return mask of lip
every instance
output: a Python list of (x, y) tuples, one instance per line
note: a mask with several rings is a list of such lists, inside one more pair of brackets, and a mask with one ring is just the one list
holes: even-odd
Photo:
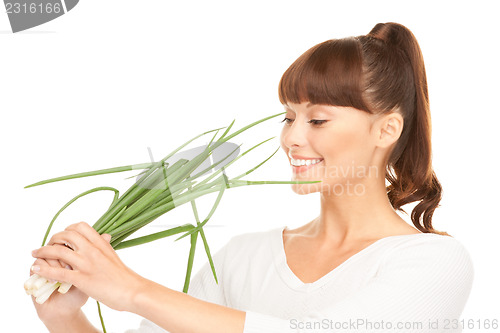
[(319, 159), (323, 160), (322, 158), (316, 157), (308, 157), (300, 155), (294, 155), (290, 154), (290, 153), (289, 151), (288, 155), (290, 158), (297, 159), (312, 160)]

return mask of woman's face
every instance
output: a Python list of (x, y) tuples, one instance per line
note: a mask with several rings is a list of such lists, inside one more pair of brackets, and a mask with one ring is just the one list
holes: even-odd
[[(375, 147), (373, 139), (375, 135), (371, 132), (375, 117), (368, 113), (354, 108), (312, 104), (308, 102), (298, 104), (289, 103), (285, 106), (286, 114), (280, 140), (281, 146), (288, 157), (292, 170), (292, 180), (302, 181), (311, 180), (321, 180), (321, 183), (292, 185), (293, 190), (300, 195), (319, 191), (326, 195), (363, 195), (365, 190), (365, 180), (369, 173), (373, 176), (378, 172), (376, 166), (372, 165)], [(307, 165), (294, 166), (303, 163)]]

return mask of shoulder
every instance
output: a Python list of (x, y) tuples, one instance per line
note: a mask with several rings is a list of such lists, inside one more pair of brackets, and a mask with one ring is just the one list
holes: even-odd
[(433, 281), (454, 279), (459, 280), (465, 284), (471, 284), (473, 279), (474, 271), (472, 259), (468, 251), (462, 242), (450, 236), (445, 236), (434, 234), (416, 234), (402, 236), (388, 237), (387, 242), (386, 252), (383, 259), (382, 269), (396, 272), (404, 270), (413, 272), (422, 278), (426, 274), (432, 277)]
[(431, 257), (437, 260), (442, 260), (454, 258), (470, 261), (470, 256), (468, 251), (464, 245), (458, 240), (450, 236), (446, 236), (428, 233), (424, 234), (413, 234), (387, 237), (388, 242), (392, 254), (395, 255), (399, 252), (408, 255), (415, 254), (430, 259)]

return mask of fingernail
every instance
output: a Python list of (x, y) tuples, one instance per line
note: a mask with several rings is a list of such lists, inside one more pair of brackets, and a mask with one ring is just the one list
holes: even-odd
[(33, 272), (37, 272), (40, 271), (40, 266), (36, 265), (33, 265), (31, 268), (31, 269)]
[(38, 250), (33, 250), (31, 254), (33, 255), (31, 256), (35, 256), (36, 255), (36, 251)]
[(72, 269), (71, 266), (67, 265), (66, 264), (65, 268), (71, 270)]

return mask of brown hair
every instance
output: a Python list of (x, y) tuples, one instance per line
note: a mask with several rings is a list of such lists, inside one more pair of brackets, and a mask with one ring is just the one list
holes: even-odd
[(432, 168), (431, 155), (431, 125), (427, 82), (422, 53), (415, 37), (405, 26), (395, 23), (377, 24), (368, 35), (328, 40), (313, 47), (300, 56), (284, 73), (279, 83), (279, 97), (282, 104), (308, 102), (315, 104), (352, 107), (372, 114), (398, 112), (403, 116), (404, 124), (402, 133), (389, 157), (385, 176), (390, 185), (387, 188), (388, 197), (394, 209), (405, 212), (401, 207), (412, 202), (419, 201), (411, 213), (411, 219), (416, 228), (424, 233), (449, 234), (435, 230), (432, 225), (432, 216), (441, 199), (442, 188)]

